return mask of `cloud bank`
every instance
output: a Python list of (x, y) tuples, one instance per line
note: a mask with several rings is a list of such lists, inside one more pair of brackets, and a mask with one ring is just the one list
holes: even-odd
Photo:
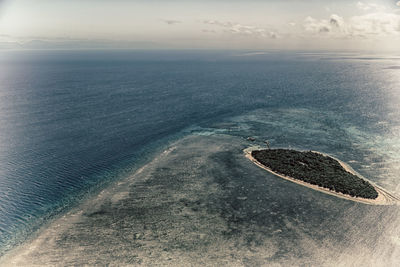
[[(24, 44), (32, 40), (41, 40), (58, 46), (61, 38), (89, 40), (91, 44), (104, 42), (96, 40), (107, 40), (124, 47), (134, 42), (155, 43), (160, 44), (160, 48), (173, 47), (177, 48), (260, 49), (333, 49), (370, 49), (371, 45), (376, 49), (399, 50), (396, 44), (400, 43), (400, 1), (366, 0), (342, 1), (231, 1), (209, 1), (205, 4), (200, 1), (180, 1), (172, 3), (156, 2), (127, 1), (121, 0), (117, 4), (104, 1), (94, 6), (87, 1), (72, 1), (62, 0), (58, 1), (44, 0), (40, 7), (29, 0), (9, 1), (1, 11), (0, 40), (7, 48), (12, 43)], [(87, 47), (86, 40), (82, 46)], [(64, 12), (53, 12), (60, 9)]]
[(262, 28), (250, 25), (244, 25), (239, 23), (229, 22), (223, 22), (216, 20), (206, 20), (202, 23), (209, 25), (213, 25), (218, 27), (223, 28), (224, 32), (236, 35), (240, 35), (265, 38), (270, 38), (274, 39), (278, 38), (278, 36), (276, 32), (265, 28)]
[(363, 15), (352, 16), (346, 19), (336, 14), (332, 14), (328, 19), (318, 19), (308, 16), (303, 23), (303, 27), (306, 33), (327, 37), (336, 38), (366, 38), (389, 37), (398, 37), (400, 34), (400, 15), (390, 11), (385, 11), (387, 8), (374, 4), (365, 4), (358, 1), (357, 6), (363, 11), (372, 11), (362, 14)]

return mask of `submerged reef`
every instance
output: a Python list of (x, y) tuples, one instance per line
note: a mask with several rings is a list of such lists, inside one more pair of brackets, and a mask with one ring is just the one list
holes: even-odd
[(303, 152), (289, 149), (266, 149), (264, 150), (255, 150), (250, 153), (258, 162), (275, 172), (283, 175), (315, 185), (329, 189), (338, 193), (342, 193), (354, 197), (359, 197), (369, 199), (377, 199), (378, 193), (373, 186), (367, 181), (345, 170), (337, 160), (323, 154), (310, 151)]

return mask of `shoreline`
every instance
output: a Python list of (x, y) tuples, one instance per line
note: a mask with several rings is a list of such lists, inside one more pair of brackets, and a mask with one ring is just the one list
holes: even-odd
[(316, 151), (311, 151), (326, 156), (334, 159), (338, 161), (343, 168), (348, 172), (361, 178), (369, 182), (374, 188), (378, 192), (378, 197), (375, 199), (370, 199), (358, 197), (353, 197), (349, 195), (334, 191), (327, 188), (305, 182), (301, 180), (297, 179), (275, 172), (271, 169), (261, 163), (252, 156), (251, 153), (254, 150), (259, 150), (261, 147), (253, 147), (255, 146), (244, 149), (243, 152), (245, 153), (245, 157), (247, 158), (259, 167), (279, 177), (284, 179), (309, 188), (331, 195), (344, 199), (350, 200), (361, 203), (372, 205), (395, 205), (399, 203), (400, 199), (384, 189), (374, 183), (363, 177), (356, 172), (349, 166), (345, 163), (327, 154)]

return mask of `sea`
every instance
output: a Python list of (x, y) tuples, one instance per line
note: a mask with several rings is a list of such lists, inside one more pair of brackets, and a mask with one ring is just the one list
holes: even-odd
[[(34, 51), (0, 51), (0, 256), (30, 240), (48, 225), (105, 189), (131, 176), (173, 144), (189, 147), (202, 142), (202, 153), (209, 153), (206, 148), (219, 142), (228, 150), (230, 146), (262, 145), (266, 139), (274, 147), (321, 151), (339, 158), (365, 177), (394, 194), (400, 194), (400, 55), (350, 52), (298, 51), (200, 51), (104, 50), (32, 50)], [(348, 248), (356, 248), (374, 255), (375, 265), (396, 266), (400, 261), (400, 213), (398, 207), (375, 207), (336, 198), (284, 181), (275, 182), (276, 177), (265, 173), (271, 181), (269, 190), (280, 193), (274, 196), (275, 202), (265, 202), (264, 207), (270, 205), (268, 224), (274, 234), (264, 235), (278, 244), (268, 258), (277, 263), (296, 258), (307, 265), (304, 259), (313, 257), (311, 252), (304, 252), (312, 240), (321, 240), (320, 246), (343, 253), (335, 244), (341, 237)], [(261, 178), (264, 173), (249, 162), (248, 171), (240, 177), (241, 181), (255, 173)], [(212, 154), (214, 161), (234, 165), (227, 154), (222, 152)], [(243, 265), (261, 265), (260, 261), (248, 256), (246, 261), (242, 261)], [(295, 245), (301, 238), (308, 239), (302, 251), (295, 250)], [(317, 237), (306, 224), (319, 228)], [(298, 197), (289, 202), (285, 195), (289, 193)], [(361, 217), (364, 224), (350, 227)], [(173, 170), (177, 160), (168, 163), (168, 168)], [(221, 218), (225, 218), (223, 204), (220, 211)], [(344, 264), (355, 258), (342, 258)], [(218, 175), (227, 174), (222, 166)], [(348, 223), (335, 222), (338, 217)], [(320, 199), (324, 206), (315, 207)], [(284, 236), (285, 227), (292, 231)], [(373, 243), (383, 235), (382, 242)], [(196, 173), (193, 167), (185, 171)], [(247, 227), (254, 219), (247, 219)], [(241, 221), (228, 221), (240, 225)], [(258, 227), (265, 227), (256, 220)]]

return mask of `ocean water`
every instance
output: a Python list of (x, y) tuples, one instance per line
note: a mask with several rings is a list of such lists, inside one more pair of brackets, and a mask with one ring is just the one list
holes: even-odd
[[(215, 139), (228, 148), (231, 141), (237, 152), (246, 145), (247, 136), (254, 136), (259, 144), (268, 139), (273, 147), (285, 147), (316, 150), (330, 154), (348, 163), (358, 172), (391, 192), (400, 194), (400, 90), (400, 56), (390, 56), (331, 53), (274, 52), (258, 54), (234, 51), (2, 51), (0, 58), (0, 255), (28, 238), (39, 228), (114, 182), (127, 177), (155, 157), (166, 147), (180, 140), (193, 140), (203, 145), (202, 154), (212, 153)], [(284, 231), (277, 225), (299, 222), (296, 234), (275, 236), (284, 244), (303, 237), (305, 248), (313, 240), (323, 240), (324, 235), (331, 237), (326, 247), (341, 252), (333, 245), (334, 240), (345, 239), (348, 244), (369, 251), (361, 245), (382, 234), (385, 238), (377, 249), (387, 264), (396, 264), (400, 255), (399, 212), (397, 207), (372, 208), (325, 196), (279, 182), (272, 182), (278, 198), (287, 204), (286, 192), (299, 191), (305, 194), (294, 207), (273, 202), (268, 209), (268, 230), (275, 233)], [(288, 245), (270, 251), (270, 259), (282, 263), (295, 249)], [(215, 152), (212, 157), (224, 167), (214, 166), (214, 173), (228, 173), (229, 158), (227, 154)], [(311, 235), (305, 224), (317, 226), (326, 216), (333, 221), (321, 223), (324, 228)], [(366, 216), (363, 220), (364, 232), (351, 228), (354, 217)], [(222, 204), (219, 213), (230, 224), (240, 224), (227, 216)], [(348, 219), (344, 225), (332, 220), (338, 217)], [(259, 170), (243, 167), (250, 173), (260, 176)], [(319, 196), (322, 200), (319, 208), (313, 204)], [(351, 233), (349, 239), (334, 232)], [(296, 251), (296, 257), (307, 258), (306, 254)], [(285, 211), (273, 219), (280, 207)], [(239, 196), (242, 192), (232, 190), (231, 194)], [(260, 262), (254, 260), (247, 263), (254, 266)], [(261, 223), (257, 220), (253, 220), (254, 226)], [(173, 170), (173, 162), (166, 165)], [(242, 214), (251, 223), (253, 219)], [(371, 236), (359, 238), (364, 233)], [(329, 210), (321, 212), (321, 206)]]

